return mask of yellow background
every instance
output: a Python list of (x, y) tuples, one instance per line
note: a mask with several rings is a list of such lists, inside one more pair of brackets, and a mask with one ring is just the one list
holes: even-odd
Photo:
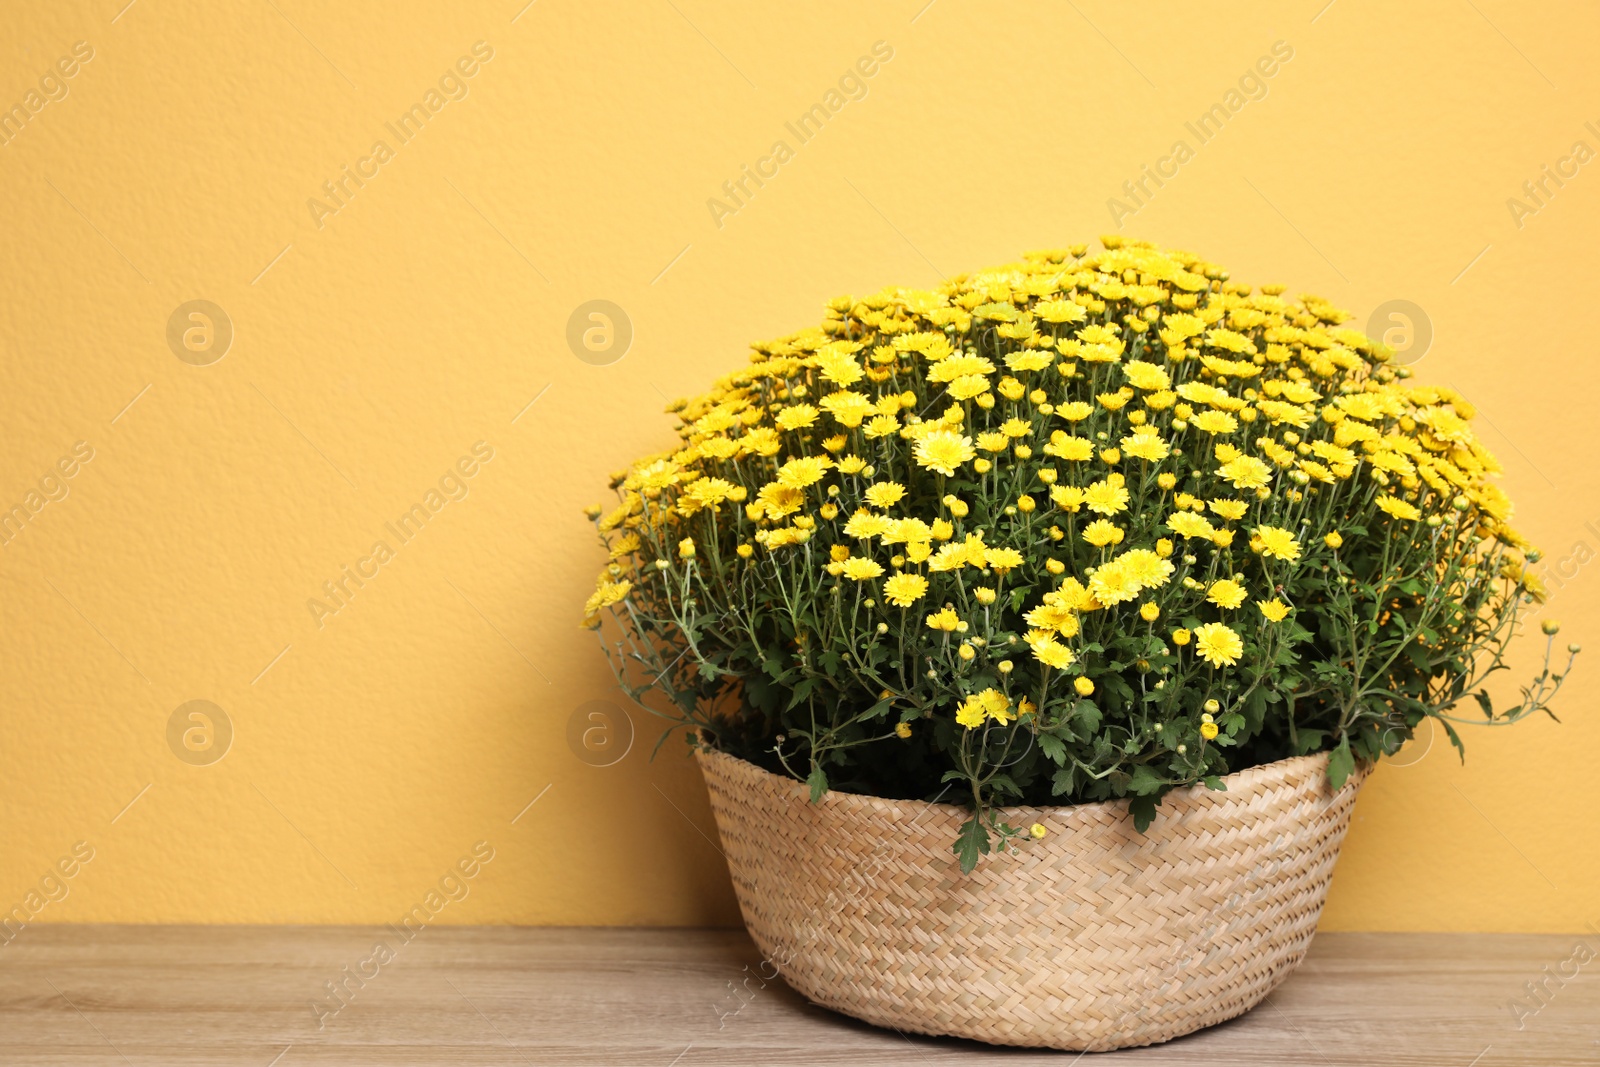
[[(100, 2), (17, 5), (0, 30), (0, 104), (20, 99), (80, 39), (95, 55), (0, 152), (3, 200), (0, 508), (20, 503), (77, 440), (95, 455), (0, 553), (0, 907), (19, 901), (79, 839), (96, 853), (39, 921), (359, 922), (396, 920), (480, 839), (496, 853), (445, 922), (669, 924), (737, 921), (700, 781), (675, 741), (650, 763), (657, 726), (638, 713), (633, 750), (616, 766), (589, 766), (567, 744), (569, 718), (586, 701), (616, 699), (595, 639), (573, 625), (600, 558), (578, 509), (601, 496), (606, 472), (670, 439), (662, 406), (743, 360), (746, 343), (813, 323), (825, 298), (1004, 262), (1026, 248), (1083, 241), (1112, 229), (1107, 200), (1183, 138), (1196, 154), (1121, 231), (1204, 253), (1246, 279), (1318, 291), (1364, 317), (1391, 298), (1425, 308), (1435, 340), (1417, 370), (1474, 400), (1526, 529), (1559, 561), (1600, 547), (1591, 409), (1597, 389), (1593, 312), (1600, 164), (1588, 164), (1519, 228), (1506, 201), (1600, 124), (1599, 14), (1578, 4), (1525, 10), (1504, 0), (1380, 5), (1360, 0), (1151, 11), (1113, 3), (744, 5), (703, 0), (419, 4)], [(1383, 768), (1362, 798), (1325, 921), (1338, 929), (1578, 930), (1600, 918), (1600, 835), (1595, 818), (1596, 670), (1584, 667), (1560, 703), (1565, 720), (1470, 732), (1464, 769), (1442, 742), (1410, 766)], [(317, 621), (306, 606), (480, 440), (495, 456), (337, 615)], [(580, 361), (564, 340), (569, 314), (591, 298), (617, 302), (636, 332), (626, 358), (605, 367)], [(168, 316), (194, 298), (222, 306), (236, 333), (226, 357), (206, 367), (179, 361), (165, 340)], [(168, 717), (195, 698), (224, 708), (236, 734), (222, 761), (193, 767), (168, 748)], [(807, 145), (784, 130), (880, 39), (894, 55)], [(1295, 56), (1203, 147), (1185, 130), (1281, 39)], [(408, 144), (384, 130), (481, 39), (495, 54)], [(1578, 641), (1600, 621), (1597, 573), (1570, 559), (1550, 609)], [(719, 229), (706, 202), (782, 138), (795, 156)], [(382, 138), (395, 155), (319, 230), (306, 203)], [(1534, 668), (1536, 638), (1522, 648), (1502, 691)]]

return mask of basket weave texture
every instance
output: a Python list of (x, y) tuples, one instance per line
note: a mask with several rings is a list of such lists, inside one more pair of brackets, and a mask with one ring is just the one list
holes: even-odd
[(950, 848), (968, 811), (958, 806), (831, 792), (814, 806), (805, 785), (721, 752), (701, 749), (698, 756), (745, 922), (758, 948), (788, 984), (817, 1004), (896, 1030), (969, 1038), (1002, 1045), (1101, 1050), (1158, 1043), (1240, 1015), (1258, 1003), (1299, 964), (1314, 933), (1364, 770), (1360, 768), (1336, 795), (1327, 784), (1327, 754), (1293, 758), (1227, 775), (1225, 792), (1198, 787), (1168, 793), (1147, 833), (1138, 834), (1123, 802), (1004, 810), (1011, 825), (1045, 824), (1048, 836), (1017, 845), (1017, 855), (990, 855), (964, 877)]

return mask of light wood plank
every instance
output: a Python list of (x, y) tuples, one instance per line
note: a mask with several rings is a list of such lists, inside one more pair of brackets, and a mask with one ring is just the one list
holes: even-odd
[[(401, 946), (392, 930), (360, 927), (237, 927), (35, 926), (0, 951), (0, 1063), (43, 1067), (94, 1064), (308, 1067), (352, 1064), (702, 1067), (706, 1065), (925, 1065), (930, 1062), (1068, 1064), (1073, 1057), (895, 1034), (815, 1008), (778, 982), (734, 989), (759, 967), (759, 955), (741, 930), (430, 928), (406, 945), (336, 1013), (319, 1020), (310, 1003), (380, 941)], [(1459, 1067), (1600, 1063), (1600, 959), (1552, 990), (1547, 1003), (1519, 1029), (1506, 1003), (1571, 956), (1578, 936), (1323, 934), (1298, 972), (1261, 1007), (1232, 1023), (1156, 1048), (1095, 1056), (1091, 1062), (1160, 1065), (1455, 1065)]]

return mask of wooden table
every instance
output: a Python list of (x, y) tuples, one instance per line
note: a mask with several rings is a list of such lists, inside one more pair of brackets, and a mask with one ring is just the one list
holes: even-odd
[[(0, 951), (0, 1064), (242, 1065), (272, 1067), (348, 1064), (698, 1067), (702, 1065), (1003, 1063), (1012, 1066), (1073, 1063), (1072, 1054), (993, 1049), (968, 1042), (898, 1035), (813, 1007), (779, 982), (734, 992), (760, 958), (741, 930), (428, 928), (384, 960), (375, 943), (401, 944), (391, 930), (359, 927), (215, 927), (31, 926)], [(1094, 1056), (1085, 1063), (1185, 1064), (1436, 1065), (1455, 1067), (1600, 1063), (1600, 957), (1557, 985), (1580, 938), (1574, 936), (1326, 934), (1317, 938), (1304, 965), (1267, 1002), (1239, 1020), (1159, 1047)], [(1542, 979), (1549, 991), (1541, 1007), (1524, 986)], [(347, 994), (335, 1000), (324, 983), (344, 980)], [(1509, 1003), (1520, 996), (1527, 1008), (1519, 1022)], [(1589, 933), (1586, 943), (1600, 951), (1600, 935)]]

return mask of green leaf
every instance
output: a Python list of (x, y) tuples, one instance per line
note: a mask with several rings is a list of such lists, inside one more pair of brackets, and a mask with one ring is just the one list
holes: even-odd
[(1052, 794), (1057, 796), (1070, 794), (1074, 788), (1077, 768), (1075, 764), (1057, 770), (1052, 777)]
[(1164, 784), (1162, 780), (1148, 765), (1140, 764), (1133, 771), (1128, 786), (1130, 792), (1139, 796), (1151, 795), (1159, 791)]
[(1464, 765), (1465, 757), (1465, 752), (1463, 742), (1454, 728), (1447, 720), (1439, 719), (1439, 723), (1443, 726), (1452, 744), (1457, 749), (1460, 760)]
[(1021, 797), (1022, 792), (1011, 777), (1005, 774), (994, 774), (988, 780), (991, 789), (997, 792)]
[(814, 678), (807, 678), (798, 683), (794, 688), (786, 710), (792, 709), (813, 692), (818, 684), (818, 680)]
[(1066, 748), (1064, 743), (1058, 738), (1051, 734), (1041, 732), (1038, 736), (1038, 745), (1042, 753), (1054, 763), (1058, 765), (1064, 764), (1066, 760)]
[(1320, 751), (1323, 745), (1326, 731), (1303, 729), (1299, 732), (1298, 756)]
[(963, 824), (953, 850), (958, 857), (961, 869), (964, 874), (969, 873), (974, 869), (981, 855), (987, 855), (990, 850), (989, 832), (982, 824), (978, 816), (975, 814)]
[(1133, 817), (1136, 830), (1141, 833), (1147, 831), (1155, 817), (1158, 798), (1153, 795), (1131, 797), (1129, 801), (1129, 812)]
[(1331, 786), (1335, 790), (1342, 788), (1349, 776), (1354, 770), (1354, 759), (1350, 749), (1348, 736), (1342, 736), (1338, 746), (1333, 749), (1330, 754), (1328, 772)]
[(879, 701), (863, 712), (856, 716), (854, 721), (861, 722), (881, 718), (892, 706), (895, 698), (891, 697)]
[(1103, 714), (1094, 702), (1084, 699), (1079, 701), (1073, 719), (1076, 734), (1084, 740), (1097, 734), (1102, 724)]
[[(1256, 689), (1245, 703), (1242, 713), (1249, 734), (1253, 735), (1260, 732), (1264, 724), (1266, 713), (1266, 691), (1262, 689)], [(1237, 710), (1231, 714), (1239, 714)]]
[(807, 780), (810, 791), (811, 803), (817, 803), (829, 788), (827, 775), (821, 766), (818, 764), (813, 766)]
[(1221, 777), (1214, 775), (1203, 777), (1203, 781), (1207, 788), (1214, 791), (1227, 791), (1226, 785)]

